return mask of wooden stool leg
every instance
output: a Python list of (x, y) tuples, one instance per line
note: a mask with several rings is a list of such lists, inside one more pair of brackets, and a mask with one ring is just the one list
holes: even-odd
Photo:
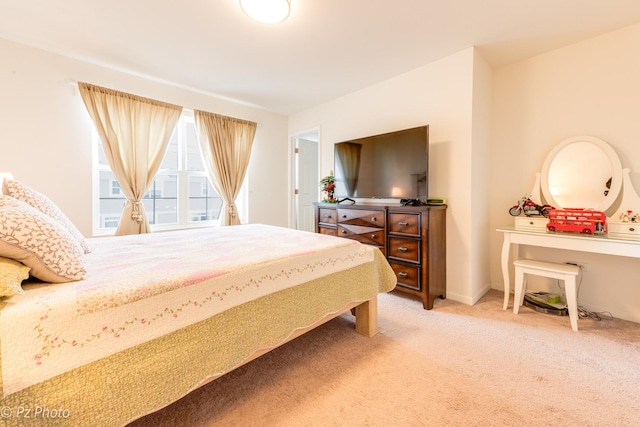
[(518, 314), (520, 306), (522, 305), (524, 297), (525, 279), (525, 275), (523, 267), (516, 266), (515, 271), (515, 286), (514, 305), (513, 310), (514, 314)]
[(576, 276), (572, 275), (566, 275), (564, 280), (565, 284), (565, 291), (567, 303), (571, 326), (573, 331), (578, 331), (578, 327), (577, 322), (578, 318), (577, 299)]

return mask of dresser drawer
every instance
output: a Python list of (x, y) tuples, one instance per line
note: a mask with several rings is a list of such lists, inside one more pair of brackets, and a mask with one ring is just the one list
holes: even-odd
[(333, 236), (337, 236), (338, 235), (337, 230), (335, 227), (329, 227), (321, 226), (322, 225), (318, 226), (318, 232), (321, 234), (329, 235)]
[(547, 230), (548, 219), (544, 217), (523, 217), (515, 217), (515, 228), (518, 230), (543, 231)]
[(382, 229), (371, 227), (358, 226), (345, 224), (338, 224), (338, 236), (348, 238), (359, 241), (366, 244), (378, 246), (384, 246), (385, 240), (385, 236), (384, 229)]
[(377, 227), (384, 228), (385, 226), (385, 211), (375, 210), (347, 209), (338, 209), (337, 211), (339, 223), (354, 225)]
[(624, 222), (607, 222), (607, 231), (609, 235), (619, 235), (622, 237), (631, 237), (635, 236), (640, 237), (640, 223)]
[(420, 229), (419, 225), (420, 215), (419, 213), (389, 213), (389, 233), (408, 235), (416, 236), (420, 236)]
[(337, 222), (337, 214), (336, 209), (326, 209), (320, 208), (319, 211), (319, 215), (318, 222), (321, 223), (332, 224), (336, 224)]
[(400, 237), (393, 237), (389, 236), (389, 242), (388, 253), (390, 258), (400, 259), (401, 260), (416, 263), (420, 263), (420, 240)]
[(389, 263), (396, 275), (398, 282), (397, 284), (401, 286), (419, 291), (421, 290), (420, 275), (420, 267), (416, 266), (410, 266), (392, 261), (390, 259)]

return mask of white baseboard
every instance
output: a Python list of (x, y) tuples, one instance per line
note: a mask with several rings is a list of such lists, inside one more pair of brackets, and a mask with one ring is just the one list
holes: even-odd
[(472, 297), (465, 295), (458, 294), (447, 290), (446, 298), (468, 305), (473, 305), (479, 301), (488, 291), (492, 289), (491, 286), (487, 285)]

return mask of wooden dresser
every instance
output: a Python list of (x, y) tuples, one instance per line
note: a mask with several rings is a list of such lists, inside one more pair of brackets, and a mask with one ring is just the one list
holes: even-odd
[(388, 206), (364, 204), (340, 205), (321, 203), (316, 203), (316, 232), (357, 240), (363, 243), (377, 247), (383, 252), (396, 274), (398, 280), (396, 291), (421, 298), (424, 309), (431, 309), (436, 298), (446, 298), (446, 206)]

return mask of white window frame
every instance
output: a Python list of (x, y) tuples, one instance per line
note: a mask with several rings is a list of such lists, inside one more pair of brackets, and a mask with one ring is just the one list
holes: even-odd
[[(151, 224), (150, 228), (152, 232), (216, 226), (220, 226), (220, 220), (192, 221), (189, 214), (189, 195), (188, 180), (189, 176), (200, 176), (207, 177), (206, 171), (188, 171), (187, 166), (185, 134), (186, 130), (185, 122), (194, 122), (193, 111), (184, 109), (174, 131), (180, 133), (178, 155), (179, 170), (160, 169), (157, 173), (166, 173), (177, 175), (178, 194), (177, 199), (177, 223), (171, 224)], [(105, 219), (100, 217), (100, 171), (111, 171), (110, 166), (99, 164), (100, 141), (97, 132), (93, 128), (92, 133), (92, 148), (93, 192), (92, 196), (93, 204), (93, 236), (113, 235), (115, 228), (104, 228)], [(246, 177), (236, 200), (236, 207), (242, 223), (245, 223), (248, 216), (248, 177)], [(112, 192), (112, 182), (108, 191)]]

